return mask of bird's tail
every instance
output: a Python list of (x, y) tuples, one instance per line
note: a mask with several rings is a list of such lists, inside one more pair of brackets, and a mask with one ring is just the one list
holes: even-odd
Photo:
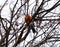
[(34, 34), (37, 33), (37, 32), (33, 26), (34, 25), (30, 25), (30, 29), (32, 29), (32, 31)]

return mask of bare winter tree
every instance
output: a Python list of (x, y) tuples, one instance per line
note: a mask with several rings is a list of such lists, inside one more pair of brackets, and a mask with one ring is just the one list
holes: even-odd
[[(13, 0), (9, 1), (11, 0), (5, 0), (3, 5), (0, 5), (0, 47), (56, 47), (60, 46), (60, 0)], [(8, 10), (10, 11), (6, 13), (10, 13), (7, 15), (5, 13), (4, 17), (2, 14), (7, 11)], [(5, 8), (7, 9), (5, 9), (6, 11), (2, 12), (7, 5), (8, 5), (9, 9)], [(5, 17), (6, 16), (8, 17)]]

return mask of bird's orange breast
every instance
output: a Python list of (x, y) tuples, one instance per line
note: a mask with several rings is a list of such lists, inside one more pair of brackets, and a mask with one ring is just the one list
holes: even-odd
[(32, 16), (28, 15), (26, 15), (25, 18), (25, 22), (28, 23), (32, 20)]

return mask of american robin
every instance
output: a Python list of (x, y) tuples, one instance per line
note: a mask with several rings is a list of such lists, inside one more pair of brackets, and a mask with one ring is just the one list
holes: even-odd
[[(31, 17), (28, 13), (26, 16), (25, 14), (25, 23), (28, 24), (32, 21), (32, 15)], [(32, 32), (35, 33), (37, 32), (35, 29), (33, 24), (30, 24), (29, 26), (31, 30), (32, 28)]]

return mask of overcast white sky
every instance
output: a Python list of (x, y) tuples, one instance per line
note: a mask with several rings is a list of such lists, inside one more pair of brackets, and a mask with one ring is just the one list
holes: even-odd
[[(12, 1), (16, 1), (16, 0), (10, 0), (8, 1), (8, 5), (7, 5), (3, 8), (2, 13), (1, 13), (2, 17), (9, 19), (9, 16), (10, 16), (10, 10), (9, 10), (9, 5)], [(50, 8), (53, 4), (55, 4), (57, 0), (53, 0), (48, 3), (48, 6), (44, 8), (47, 9)], [(30, 4), (33, 3), (33, 5), (30, 6), (30, 12), (32, 8), (34, 6), (34, 0), (30, 0)], [(0, 0), (0, 6), (2, 6), (6, 0)], [(30, 38), (34, 37), (31, 34), (29, 34), (29, 37), (27, 39), (29, 40)], [(59, 10), (60, 8), (55, 10), (56, 13), (60, 12)], [(12, 44), (9, 47), (11, 47)], [(42, 0), (39, 1), (41, 2)], [(13, 7), (13, 5), (11, 5)], [(47, 6), (47, 3), (46, 3)], [(47, 7), (49, 7), (47, 8)], [(9, 15), (7, 16), (7, 15)], [(19, 6), (19, 5), (18, 5)]]

